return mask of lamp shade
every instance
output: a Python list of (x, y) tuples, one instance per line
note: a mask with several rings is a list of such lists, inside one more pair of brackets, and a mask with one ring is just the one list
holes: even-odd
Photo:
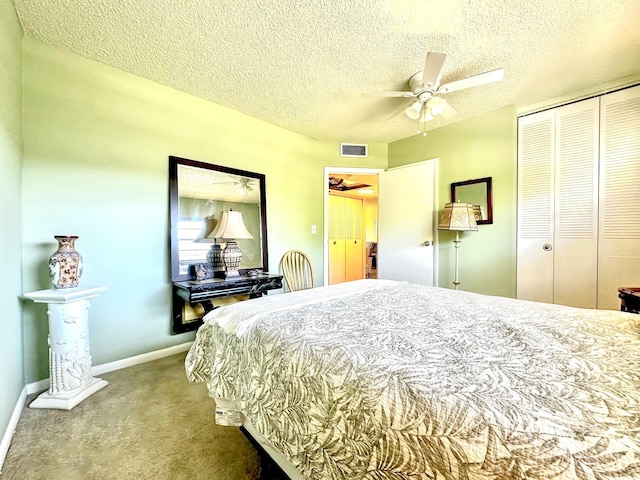
[(415, 101), (410, 106), (405, 109), (405, 113), (407, 117), (413, 120), (415, 120), (419, 119), (421, 110), (422, 110), (422, 103), (419, 101)]
[(485, 219), (484, 207), (481, 205), (475, 205), (474, 203), (473, 208), (476, 222)]
[(461, 202), (446, 203), (438, 226), (438, 230), (465, 231), (477, 231), (478, 229), (475, 217), (473, 205)]
[(439, 97), (432, 97), (428, 102), (427, 107), (431, 112), (432, 115), (435, 116), (441, 113), (447, 105), (445, 100)]
[(223, 212), (221, 219), (217, 227), (209, 236), (218, 239), (249, 239), (254, 238), (245, 227), (242, 217), (242, 212), (229, 210), (228, 212)]
[(201, 230), (200, 231), (194, 240), (194, 242), (201, 243), (210, 243), (215, 241), (214, 237), (210, 237), (210, 234), (215, 230), (218, 221), (212, 216), (204, 218)]
[(428, 109), (423, 109), (423, 110), (420, 116), (419, 121), (421, 123), (425, 123), (434, 119), (434, 116), (430, 113)]

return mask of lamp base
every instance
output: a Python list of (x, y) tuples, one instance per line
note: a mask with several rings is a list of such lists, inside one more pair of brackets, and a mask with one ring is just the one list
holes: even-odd
[(214, 273), (223, 272), (224, 270), (224, 264), (222, 256), (222, 249), (219, 243), (214, 243), (211, 247), (207, 254), (207, 262), (212, 266)]
[(228, 240), (224, 249), (222, 253), (222, 257), (224, 264), (226, 272), (226, 277), (234, 277), (240, 275), (238, 269), (242, 259), (242, 253), (235, 240)]
[(461, 282), (458, 281), (458, 276), (459, 254), (459, 250), (461, 241), (459, 238), (459, 231), (456, 231), (456, 239), (454, 240), (455, 252), (455, 278), (453, 282), (454, 288), (456, 291)]

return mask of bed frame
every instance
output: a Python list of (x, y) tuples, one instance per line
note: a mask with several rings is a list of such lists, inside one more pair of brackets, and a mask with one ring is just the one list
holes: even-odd
[(252, 444), (258, 452), (260, 458), (261, 472), (260, 480), (291, 480), (290, 478), (269, 455), (260, 443), (249, 433), (245, 427), (241, 426), (240, 430), (244, 435)]

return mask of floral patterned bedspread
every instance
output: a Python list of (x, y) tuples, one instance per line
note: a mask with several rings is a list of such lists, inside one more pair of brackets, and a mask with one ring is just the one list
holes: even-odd
[(640, 316), (618, 312), (589, 310), (529, 302), (399, 282), (364, 280), (247, 301), (210, 312), (186, 359), (187, 376), (191, 381), (206, 381), (211, 395), (233, 400), (255, 426), (308, 479), (570, 479), (640, 479)]

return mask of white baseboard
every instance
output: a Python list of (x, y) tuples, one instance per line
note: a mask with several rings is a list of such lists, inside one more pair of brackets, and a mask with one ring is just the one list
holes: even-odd
[(26, 385), (21, 392), (2, 439), (0, 446), (0, 473), (10, 446), (13, 435), (14, 434), (26, 401), (27, 393)]
[(43, 391), (48, 389), (50, 385), (50, 380), (49, 378), (43, 379), (39, 381), (33, 382), (26, 385), (26, 391), (27, 395), (29, 395)]
[[(191, 347), (193, 341), (147, 353), (91, 367), (93, 376), (156, 360), (186, 351)], [(27, 395), (40, 392), (48, 389), (50, 384), (49, 378), (27, 384), (23, 389), (21, 393), (0, 444), (0, 473), (14, 433), (23, 409), (25, 405)]]
[(156, 360), (186, 351), (190, 348), (194, 341), (190, 341), (185, 343), (155, 351), (115, 361), (95, 366), (92, 369), (92, 375), (95, 376), (140, 364)]
[[(193, 341), (174, 346), (119, 360), (95, 366), (92, 367), (92, 376), (96, 376), (113, 371), (148, 362), (186, 351), (191, 347)], [(28, 395), (40, 392), (48, 389), (50, 385), (49, 378), (30, 383), (26, 385)]]

